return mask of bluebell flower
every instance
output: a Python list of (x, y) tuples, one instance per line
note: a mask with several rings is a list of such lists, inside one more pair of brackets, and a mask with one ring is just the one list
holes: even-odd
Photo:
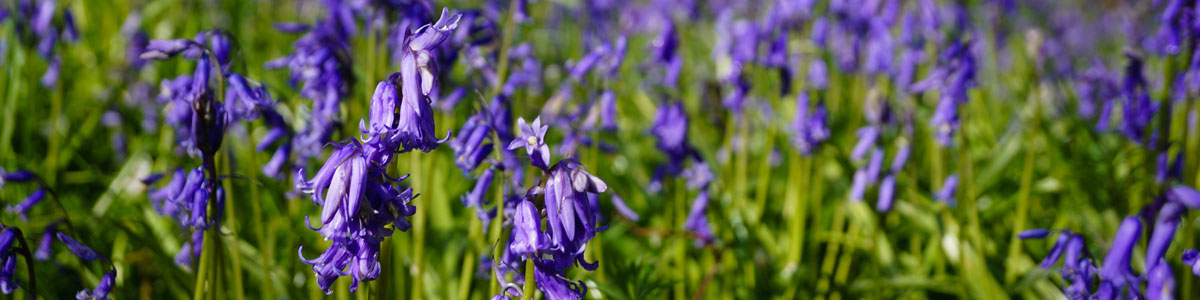
[(1143, 64), (1140, 57), (1131, 53), (1126, 53), (1128, 61), (1126, 66), (1122, 89), (1122, 93), (1125, 99), (1123, 107), (1121, 130), (1127, 137), (1138, 143), (1145, 144), (1151, 142), (1145, 135), (1146, 128), (1152, 126), (1151, 121), (1158, 107), (1150, 98), (1146, 80), (1142, 73)]
[(1165, 196), (1168, 201), (1181, 204), (1191, 209), (1200, 209), (1200, 191), (1187, 186), (1180, 185), (1176, 185), (1167, 189)]
[(551, 245), (567, 253), (582, 255), (584, 244), (593, 237), (597, 230), (596, 214), (589, 209), (587, 193), (602, 193), (607, 190), (607, 185), (603, 180), (589, 173), (576, 161), (572, 159), (565, 159), (554, 165), (549, 171), (549, 175), (545, 185), (545, 199), (548, 223), (551, 230)]
[(662, 73), (661, 84), (665, 86), (671, 87), (675, 86), (682, 68), (682, 58), (677, 54), (680, 42), (676, 28), (673, 22), (668, 22), (657, 37), (651, 42), (652, 52), (652, 56), (657, 64), (661, 65)]
[(1146, 279), (1147, 283), (1145, 291), (1146, 300), (1157, 300), (1174, 299), (1175, 282), (1170, 265), (1163, 263), (1149, 268), (1148, 274)]
[(894, 175), (888, 175), (880, 182), (878, 199), (876, 205), (876, 210), (882, 212), (886, 212), (890, 211), (894, 199), (895, 179)]
[(102, 277), (94, 290), (89, 290), (85, 289), (77, 293), (76, 298), (79, 300), (99, 300), (103, 299), (105, 300), (110, 299), (108, 296), (115, 284), (115, 277), (116, 273), (115, 270), (105, 273)]
[(191, 236), (190, 240), (184, 243), (174, 257), (174, 261), (177, 265), (190, 270), (192, 266), (191, 263), (193, 258), (199, 257), (203, 248), (203, 237), (206, 231), (202, 230), (193, 230)]
[(710, 223), (706, 214), (707, 208), (710, 198), (707, 190), (701, 190), (699, 194), (693, 199), (688, 215), (683, 225), (684, 229), (694, 234), (696, 238), (696, 245), (702, 245), (712, 243), (714, 239)]
[(542, 231), (540, 226), (541, 220), (536, 208), (531, 201), (522, 201), (517, 207), (514, 214), (512, 234), (511, 235), (513, 240), (508, 245), (509, 252), (522, 257), (536, 257), (537, 252), (543, 249), (548, 249), (550, 240), (546, 233)]
[(1022, 239), (1038, 239), (1046, 237), (1050, 232), (1050, 231), (1043, 229), (1028, 229), (1018, 233), (1018, 237)]
[(319, 229), (308, 226), (316, 231), (333, 244), (315, 259), (305, 259), (301, 248), (300, 260), (311, 266), (321, 288), (330, 294), (330, 285), (340, 276), (352, 276), (351, 291), (356, 290), (359, 282), (373, 280), (378, 277), (380, 270), (378, 259), (380, 243), (395, 230), (405, 231), (411, 226), (406, 218), (415, 214), (415, 207), (408, 205), (414, 196), (411, 189), (398, 187), (396, 183), (408, 177), (394, 178), (388, 177), (385, 172), (386, 164), (373, 160), (368, 160), (363, 146), (356, 139), (347, 144), (341, 145), (310, 180), (305, 180), (302, 167), (298, 172), (298, 177), (302, 179), (297, 184), (298, 190), (311, 195), (312, 202), (323, 207), (319, 221), (324, 225)]
[(1147, 269), (1152, 269), (1164, 259), (1164, 255), (1173, 240), (1177, 227), (1181, 220), (1181, 215), (1186, 211), (1186, 207), (1180, 204), (1172, 202), (1167, 202), (1161, 207), (1155, 220), (1154, 226), (1146, 248), (1145, 259), (1145, 265)]
[(495, 214), (495, 210), (489, 210), (484, 207), (488, 202), (486, 199), (488, 191), (494, 176), (493, 168), (489, 168), (484, 170), (476, 181), (474, 188), (468, 193), (461, 198), (463, 206), (476, 208), (477, 217), (482, 221), (483, 228), (488, 228), (488, 223)]
[(40, 188), (28, 196), (16, 206), (9, 206), (8, 208), (9, 212), (16, 213), (20, 216), (22, 220), (26, 220), (27, 216), (26, 215), (31, 208), (39, 203), (44, 199), (45, 195), (45, 188)]
[(909, 92), (921, 92), (934, 87), (940, 87), (940, 98), (930, 122), (934, 129), (935, 137), (942, 146), (952, 145), (952, 136), (959, 126), (958, 107), (967, 101), (967, 90), (975, 85), (976, 60), (973, 51), (973, 42), (968, 40), (964, 42), (955, 41), (948, 46), (939, 58), (938, 65), (925, 80), (912, 84), (908, 89)]
[(935, 195), (935, 199), (948, 205), (952, 206), (956, 203), (955, 198), (955, 194), (957, 189), (958, 183), (958, 178), (957, 174), (952, 174), (944, 180), (942, 187)]
[(666, 154), (671, 165), (680, 165), (687, 156), (691, 149), (687, 142), (688, 122), (688, 117), (683, 107), (681, 102), (674, 102), (660, 106), (657, 112), (652, 126), (650, 132), (658, 139), (657, 146), (659, 150)]
[(44, 261), (48, 259), (52, 253), (52, 244), (57, 232), (57, 223), (52, 223), (46, 227), (41, 238), (39, 239), (38, 246), (34, 253), (34, 258), (38, 260)]
[(339, 102), (348, 95), (354, 80), (349, 45), (349, 39), (358, 29), (349, 6), (341, 1), (321, 1), (329, 15), (311, 26), (300, 24), (275, 26), (283, 32), (306, 32), (303, 36), (293, 42), (294, 51), (290, 54), (267, 62), (264, 66), (269, 69), (287, 68), (290, 74), (290, 85), (300, 85), (300, 95), (313, 101), (307, 123), (298, 135), (294, 146), (297, 153), (296, 161), (302, 163), (315, 156), (319, 155), (322, 147), (330, 140), (340, 122), (339, 115)]
[(550, 151), (544, 139), (548, 126), (542, 125), (540, 116), (534, 119), (533, 124), (528, 124), (523, 118), (519, 118), (518, 122), (521, 133), (520, 138), (511, 140), (507, 148), (509, 151), (524, 147), (531, 160), (531, 164), (542, 169), (548, 169), (550, 160)]
[(265, 125), (269, 127), (268, 131), (256, 146), (256, 150), (261, 151), (265, 151), (273, 143), (280, 140), (283, 140), (277, 148), (268, 162), (262, 166), (262, 171), (264, 175), (274, 178), (279, 178), (282, 169), (288, 165), (292, 152), (294, 132), (279, 113), (272, 109), (262, 111), (262, 115)]
[(802, 92), (797, 95), (796, 111), (794, 120), (790, 127), (792, 134), (792, 140), (793, 144), (800, 153), (806, 155), (810, 154), (822, 143), (830, 137), (830, 131), (826, 123), (827, 113), (823, 103), (818, 103), (810, 114), (809, 103), (807, 93)]
[(89, 261), (99, 259), (100, 257), (95, 251), (83, 244), (78, 242), (71, 237), (61, 232), (56, 233), (58, 239), (68, 247), (68, 250), (81, 259)]
[(428, 97), (437, 87), (438, 68), (432, 51), (448, 38), (451, 32), (456, 28), (461, 15), (457, 14), (450, 16), (448, 9), (444, 8), (441, 17), (436, 23), (423, 26), (405, 39), (401, 58), (400, 85), (401, 97), (397, 130), (392, 138), (403, 146), (404, 152), (415, 149), (428, 152), (435, 148), (439, 142), (434, 135), (434, 124), (432, 108)]
[(5, 227), (0, 233), (0, 292), (6, 294), (10, 294), (19, 287), (18, 282), (14, 276), (15, 272), (17, 256), (13, 248), (13, 244), (16, 239), (16, 229), (9, 227)]
[(1183, 263), (1191, 268), (1193, 275), (1200, 276), (1200, 252), (1193, 248), (1184, 251), (1182, 255), (1181, 259)]
[[(160, 189), (152, 187), (147, 189), (149, 199), (156, 210), (160, 214), (174, 219), (182, 225), (206, 230), (211, 224), (220, 220), (219, 209), (217, 216), (209, 217), (207, 208), (210, 200), (215, 200), (218, 208), (223, 202), (223, 189), (212, 180), (206, 177), (202, 168), (198, 168), (186, 173), (181, 169), (176, 170), (172, 180)], [(142, 181), (148, 184), (152, 184), (162, 176), (155, 176)], [(209, 195), (215, 187), (217, 195)]]
[(1141, 222), (1134, 216), (1124, 218), (1113, 239), (1112, 245), (1106, 255), (1099, 274), (1102, 279), (1106, 282), (1110, 282), (1115, 289), (1119, 290), (1126, 285), (1136, 285), (1136, 278), (1130, 268), (1130, 261), (1132, 254), (1133, 248), (1137, 242), (1141, 232)]
[(455, 163), (464, 173), (468, 173), (478, 167), (493, 151), (493, 143), (486, 143), (491, 135), (491, 130), (489, 125), (485, 120), (482, 114), (477, 114), (471, 116), (464, 124), (455, 138), (450, 141), (450, 146), (454, 150), (456, 159)]

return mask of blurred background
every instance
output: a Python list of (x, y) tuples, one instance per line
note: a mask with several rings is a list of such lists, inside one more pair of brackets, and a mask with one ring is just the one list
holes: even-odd
[[(1196, 246), (1196, 218), (1187, 213), (1200, 178), (1199, 58), (1193, 55), (1200, 24), (1196, 1), (829, 0), (729, 1), (510, 0), (506, 1), (338, 0), (276, 1), (167, 0), (0, 0), (0, 203), (0, 225), (21, 237), (0, 243), (0, 284), (8, 298), (69, 298), (85, 289), (111, 288), (110, 298), (313, 299), (454, 299), (537, 298), (636, 299), (1083, 298), (1200, 297), (1189, 249)], [(431, 115), (436, 139), (451, 138), (431, 151), (398, 152), (386, 165), (386, 176), (411, 175), (399, 185), (413, 190), (411, 228), (399, 228), (377, 246), (378, 276), (350, 291), (350, 274), (322, 285), (311, 264), (332, 242), (315, 229), (323, 210), (301, 188), (345, 142), (367, 140), (377, 85), (403, 70), (405, 55), (417, 55)], [(523, 147), (507, 149), (513, 138), (525, 139), (516, 119), (544, 124), (551, 163), (572, 157), (608, 186), (606, 192), (588, 195), (586, 213), (596, 219), (581, 262), (557, 274), (572, 290), (554, 291), (538, 276), (538, 292), (523, 291), (524, 267), (506, 265), (516, 202), (545, 180)], [(229, 119), (214, 157), (194, 135), (193, 99), (181, 95), (204, 55), (213, 55), (220, 74), (211, 87), (230, 113), (251, 102), (248, 116)], [(215, 158), (216, 174), (206, 171), (223, 196), (207, 212), (216, 226), (205, 228), (173, 208), (172, 182)], [(411, 37), (445, 28), (443, 9), (460, 18), (431, 49), (418, 51)], [(479, 121), (491, 127), (482, 156), (469, 138)], [(57, 234), (68, 234), (101, 258), (88, 258)], [(541, 196), (528, 199), (545, 209)]]

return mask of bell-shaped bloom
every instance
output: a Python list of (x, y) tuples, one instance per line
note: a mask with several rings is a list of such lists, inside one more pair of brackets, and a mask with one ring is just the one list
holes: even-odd
[(694, 235), (696, 246), (712, 243), (714, 239), (710, 223), (706, 215), (709, 199), (709, 195), (707, 190), (701, 190), (699, 194), (693, 199), (689, 213), (683, 225), (683, 228)]
[(880, 182), (878, 199), (876, 205), (876, 210), (882, 212), (888, 212), (892, 207), (895, 185), (895, 177), (892, 175), (888, 175)]
[(438, 68), (433, 51), (451, 35), (462, 15), (456, 14), (450, 17), (448, 9), (444, 8), (441, 17), (436, 23), (423, 26), (414, 33), (406, 37), (400, 60), (401, 100), (399, 109), (398, 126), (393, 139), (398, 141), (406, 152), (415, 149), (427, 152), (435, 148), (440, 141), (434, 136), (434, 123), (430, 95), (437, 87)]
[(19, 215), (23, 220), (28, 219), (26, 215), (32, 207), (38, 204), (44, 199), (45, 195), (45, 189), (43, 188), (37, 190), (25, 198), (25, 199), (15, 206), (9, 206), (8, 208), (9, 212), (15, 213)]
[(85, 289), (77, 293), (76, 298), (80, 300), (106, 300), (111, 298), (107, 297), (114, 287), (116, 270), (105, 273), (102, 277), (94, 290)]
[(549, 168), (550, 156), (550, 150), (544, 139), (548, 126), (541, 123), (540, 117), (534, 119), (533, 124), (528, 124), (523, 118), (519, 118), (518, 122), (521, 132), (521, 137), (514, 139), (508, 145), (507, 149), (511, 151), (524, 147), (531, 160), (531, 164), (537, 167), (544, 169)]
[(1200, 191), (1187, 186), (1179, 185), (1169, 187), (1165, 195), (1165, 196), (1168, 201), (1181, 204), (1191, 209), (1200, 209)]
[(1185, 250), (1181, 258), (1182, 262), (1188, 266), (1190, 266), (1194, 275), (1200, 276), (1200, 252), (1193, 248)]
[(1039, 239), (1045, 237), (1051, 232), (1045, 229), (1028, 229), (1018, 233), (1018, 237), (1022, 239)]
[(491, 130), (489, 126), (481, 115), (474, 115), (466, 121), (456, 137), (450, 141), (450, 146), (454, 150), (456, 159), (455, 163), (464, 173), (468, 173), (478, 167), (493, 151), (493, 144), (487, 142), (491, 135)]
[(830, 131), (826, 123), (827, 113), (823, 103), (818, 103), (810, 114), (810, 106), (807, 93), (801, 92), (797, 97), (795, 118), (791, 126), (793, 144), (799, 152), (805, 155), (811, 154), (816, 148), (830, 136)]
[(52, 223), (46, 227), (38, 243), (38, 247), (34, 253), (34, 258), (43, 261), (48, 260), (52, 253), (52, 247), (57, 231), (57, 224)]
[(509, 245), (509, 251), (514, 254), (525, 257), (534, 257), (537, 252), (544, 249), (548, 249), (549, 240), (545, 232), (541, 231), (541, 222), (539, 214), (531, 201), (522, 201), (517, 207), (514, 213), (512, 236), (513, 240)]
[(549, 176), (545, 184), (545, 199), (548, 224), (551, 229), (551, 242), (554, 247), (566, 253), (582, 254), (584, 244), (593, 237), (597, 230), (596, 213), (591, 210), (587, 193), (602, 193), (607, 190), (607, 185), (603, 180), (589, 173), (576, 161), (572, 159), (566, 159), (556, 164), (549, 171)]
[(57, 234), (58, 239), (67, 246), (68, 250), (81, 259), (89, 261), (99, 259), (100, 257), (94, 250), (80, 243), (71, 237), (59, 231)]
[(1167, 202), (1160, 209), (1156, 218), (1154, 227), (1146, 248), (1145, 259), (1145, 265), (1147, 269), (1153, 269), (1154, 266), (1165, 259), (1164, 254), (1169, 247), (1174, 237), (1176, 230), (1181, 219), (1181, 215), (1186, 211), (1186, 207), (1180, 204), (1172, 202)]
[(494, 171), (491, 167), (484, 170), (477, 180), (473, 189), (467, 194), (462, 196), (462, 205), (469, 207), (474, 207), (477, 213), (477, 217), (481, 220), (484, 228), (488, 228), (488, 223), (495, 214), (495, 210), (488, 210), (483, 207), (489, 202), (486, 199), (488, 195), (488, 191), (494, 176)]
[(681, 102), (673, 102), (659, 107), (653, 124), (649, 132), (658, 139), (657, 148), (667, 156), (670, 165), (675, 166), (682, 165), (683, 160), (687, 157), (690, 150), (687, 137), (688, 129), (688, 118)]
[(952, 206), (956, 203), (955, 198), (955, 194), (957, 189), (958, 183), (958, 178), (957, 174), (950, 174), (944, 181), (940, 190), (935, 195), (935, 199), (948, 205)]
[(1109, 251), (1106, 255), (1099, 274), (1103, 280), (1111, 282), (1118, 289), (1126, 285), (1135, 283), (1136, 277), (1133, 273), (1130, 266), (1130, 261), (1134, 247), (1138, 241), (1141, 231), (1141, 223), (1136, 216), (1129, 216), (1123, 220), (1116, 233)]
[(1163, 263), (1159, 263), (1149, 269), (1146, 279), (1147, 283), (1145, 291), (1146, 300), (1157, 300), (1174, 299), (1175, 282), (1170, 265)]

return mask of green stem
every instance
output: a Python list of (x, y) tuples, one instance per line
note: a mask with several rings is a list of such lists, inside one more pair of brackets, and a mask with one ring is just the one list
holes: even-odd
[(482, 222), (477, 218), (472, 218), (469, 227), (468, 241), (470, 241), (465, 251), (462, 264), (463, 266), (460, 274), (458, 290), (458, 297), (461, 299), (469, 299), (474, 271), (474, 264), (477, 259), (473, 252), (471, 246), (475, 244), (474, 242), (480, 240), (482, 233)]
[[(686, 246), (689, 239), (689, 235), (684, 234), (680, 235), (676, 247), (676, 252), (674, 256), (676, 260), (675, 267), (678, 268), (677, 273), (679, 277), (675, 287), (675, 299), (680, 300), (686, 298), (686, 280), (687, 275), (686, 262), (687, 258), (686, 253)], [(687, 217), (687, 192), (685, 179), (679, 177), (676, 181), (676, 187), (673, 193), (676, 195), (675, 208), (675, 222), (670, 226), (674, 227), (677, 226), (682, 227)]]
[(1017, 256), (1020, 250), (1022, 240), (1018, 236), (1020, 232), (1024, 230), (1026, 221), (1030, 198), (1036, 149), (1030, 145), (1026, 150), (1025, 160), (1021, 177), (1016, 213), (1016, 217), (1008, 251), (1005, 276), (1005, 283), (1011, 285), (1017, 277), (1017, 271), (1015, 267), (1017, 265)]
[(536, 285), (534, 276), (535, 272), (535, 268), (534, 259), (526, 259), (525, 275), (524, 284), (521, 297), (521, 300), (527, 300), (532, 299)]
[[(229, 180), (221, 180), (225, 190), (225, 207), (220, 209), (224, 209), (228, 215), (226, 219), (229, 230), (229, 240), (226, 245), (230, 254), (230, 262), (232, 266), (232, 282), (234, 298), (240, 300), (244, 299), (244, 289), (242, 275), (240, 252), (238, 248), (239, 239), (236, 214), (237, 210), (233, 198), (234, 190), (232, 184)], [(221, 164), (223, 170), (231, 170), (230, 166), (233, 156), (233, 149), (230, 147), (225, 147), (225, 159), (223, 159)]]
[(213, 252), (214, 251), (212, 234), (211, 232), (204, 232), (202, 240), (202, 249), (197, 267), (196, 280), (194, 287), (193, 299), (206, 299), (205, 294), (208, 288), (208, 275), (211, 271), (212, 268)]
[[(421, 299), (423, 295), (423, 278), (422, 273), (424, 258), (425, 225), (428, 211), (428, 203), (420, 203), (416, 205), (416, 213), (414, 217), (413, 227), (414, 235), (414, 254), (412, 264), (412, 268), (413, 284), (410, 299)], [(410, 156), (414, 173), (421, 171), (424, 159), (424, 153), (411, 153)], [(414, 186), (423, 188), (426, 180), (419, 175), (413, 176), (414, 180)]]

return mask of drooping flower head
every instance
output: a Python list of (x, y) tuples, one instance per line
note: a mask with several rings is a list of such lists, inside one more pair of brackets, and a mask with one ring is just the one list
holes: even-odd
[[(386, 164), (369, 158), (379, 158), (379, 156), (369, 156), (357, 139), (346, 144), (340, 146), (311, 179), (298, 182), (297, 186), (300, 191), (311, 195), (311, 200), (322, 208), (320, 217), (321, 229), (310, 227), (332, 243), (321, 255), (313, 259), (305, 259), (301, 248), (301, 260), (312, 267), (321, 288), (329, 294), (331, 285), (339, 276), (352, 276), (351, 291), (356, 290), (359, 282), (377, 279), (381, 267), (378, 259), (381, 242), (395, 230), (405, 231), (411, 226), (407, 219), (415, 213), (415, 208), (408, 203), (415, 197), (411, 189), (396, 185), (407, 177), (395, 178), (387, 177)], [(301, 167), (297, 178), (305, 178)]]
[(450, 16), (448, 8), (444, 8), (441, 16), (436, 23), (423, 26), (406, 37), (401, 56), (400, 84), (400, 98), (397, 130), (392, 138), (403, 147), (403, 151), (418, 150), (429, 152), (446, 139), (439, 141), (434, 135), (434, 124), (432, 107), (429, 95), (437, 89), (438, 72), (434, 50), (449, 37), (452, 31), (456, 28), (461, 17), (460, 13)]

